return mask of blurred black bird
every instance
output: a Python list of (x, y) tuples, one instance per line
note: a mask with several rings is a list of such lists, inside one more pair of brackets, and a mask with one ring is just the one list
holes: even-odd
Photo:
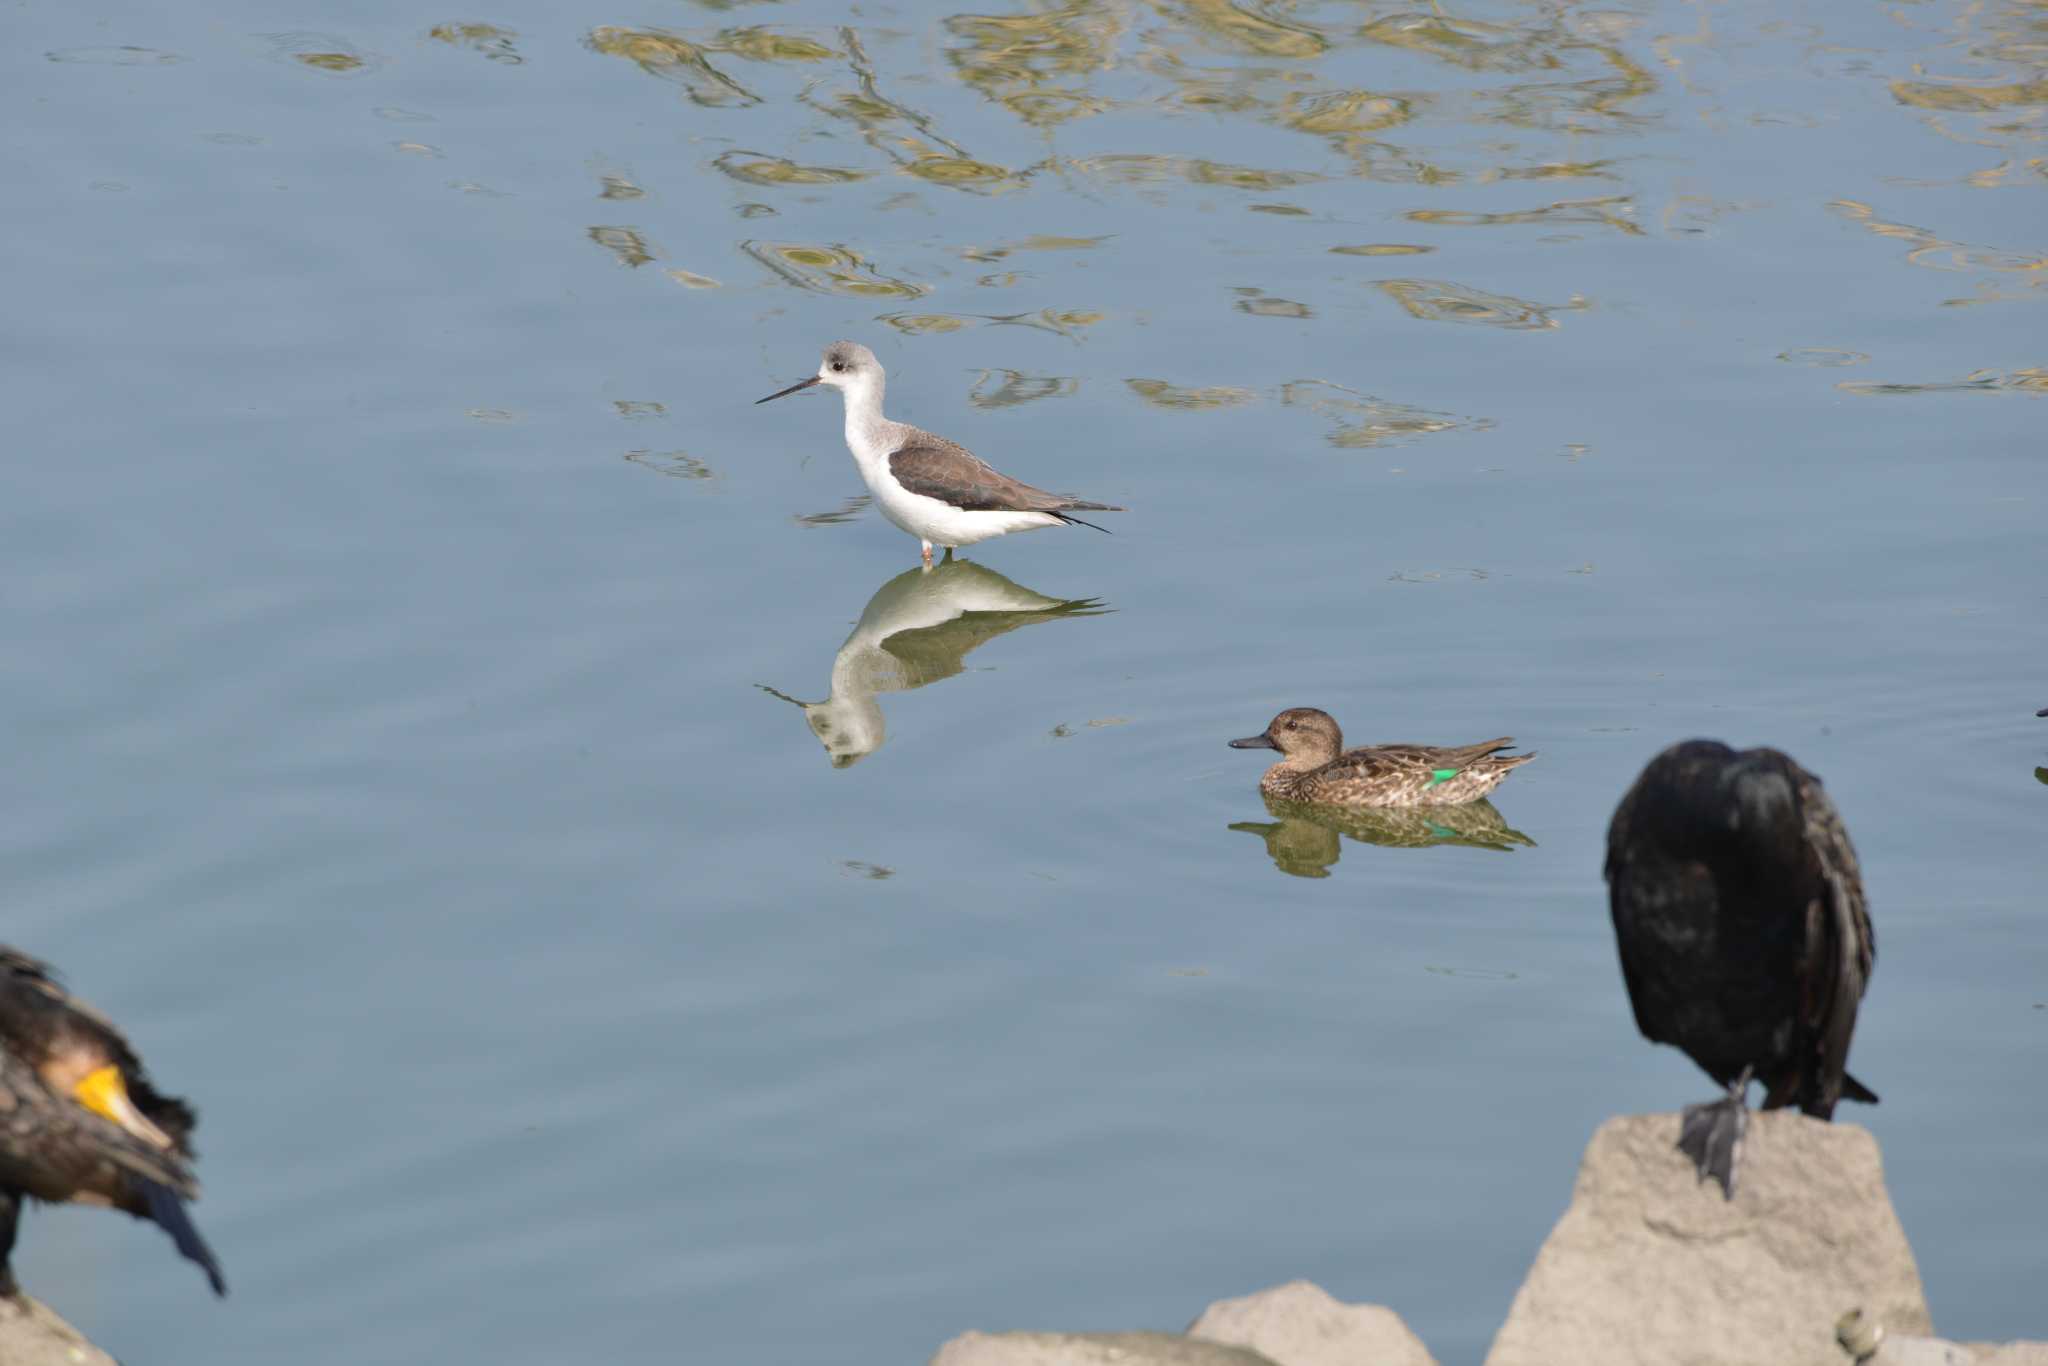
[(217, 1296), (227, 1292), (220, 1266), (185, 1211), (185, 1202), (198, 1196), (190, 1138), (197, 1116), (187, 1102), (156, 1091), (139, 1059), (111, 1021), (64, 990), (45, 963), (0, 944), (0, 1297), (20, 1294), (9, 1264), (23, 1198), (110, 1206), (161, 1225), (183, 1255), (201, 1266)]
[(1685, 1108), (1679, 1146), (1732, 1200), (1746, 1116), (1745, 1093), (1752, 1077), (1765, 1086), (1764, 1110), (1796, 1104), (1807, 1115), (1828, 1120), (1841, 1097), (1876, 1104), (1878, 1097), (1845, 1071), (1857, 1010), (1875, 963), (1875, 943), (1853, 846), (1820, 780), (1783, 753), (1765, 747), (1738, 752), (1717, 741), (1692, 740), (1669, 747), (1651, 761), (1619, 804), (1610, 826), (1605, 871), (1622, 970), (1639, 1029), (1651, 1041), (1674, 1044), (1730, 1092), (1725, 1099)]

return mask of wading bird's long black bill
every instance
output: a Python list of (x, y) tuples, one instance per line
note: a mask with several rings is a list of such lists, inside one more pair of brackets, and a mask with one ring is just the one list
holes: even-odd
[(1255, 736), (1230, 740), (1229, 747), (1243, 749), (1255, 749), (1259, 748), (1278, 749), (1277, 744), (1267, 735), (1262, 734)]
[(756, 406), (760, 404), (793, 394), (820, 382), (819, 378), (814, 375), (762, 399), (754, 401)]

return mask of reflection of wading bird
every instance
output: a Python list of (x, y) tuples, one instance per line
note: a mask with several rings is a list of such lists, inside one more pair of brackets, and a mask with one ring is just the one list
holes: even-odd
[(1262, 734), (1228, 742), (1234, 749), (1271, 748), (1284, 756), (1261, 777), (1260, 790), (1266, 797), (1323, 804), (1384, 807), (1452, 805), (1479, 799), (1498, 786), (1510, 770), (1535, 758), (1534, 753), (1508, 756), (1496, 753), (1514, 743), (1509, 736), (1456, 748), (1393, 744), (1342, 751), (1342, 734), (1334, 718), (1316, 708), (1295, 708), (1278, 714)]
[(1063, 617), (1093, 615), (1105, 611), (1095, 599), (1057, 600), (1025, 589), (990, 568), (958, 559), (930, 569), (913, 568), (886, 582), (872, 597), (834, 660), (829, 698), (809, 704), (762, 685), (765, 692), (802, 707), (811, 728), (824, 745), (834, 767), (847, 767), (883, 744), (885, 724), (876, 694), (911, 690), (961, 672), (965, 655), (987, 640), (1029, 624)]
[(1280, 871), (1303, 877), (1324, 878), (1340, 856), (1340, 835), (1374, 846), (1413, 848), (1453, 845), (1509, 852), (1517, 845), (1534, 847), (1534, 840), (1507, 825), (1498, 810), (1486, 799), (1451, 806), (1371, 807), (1340, 807), (1267, 798), (1265, 804), (1273, 822), (1237, 822), (1228, 828), (1262, 836), (1268, 853)]
[(197, 1185), (190, 1171), (189, 1135), (197, 1120), (186, 1102), (156, 1092), (137, 1056), (110, 1022), (62, 990), (43, 963), (0, 945), (0, 1296), (18, 1294), (9, 1264), (22, 1199), (107, 1205), (163, 1226), (183, 1255), (200, 1265), (218, 1295), (227, 1293), (219, 1265), (185, 1212), (182, 1201), (197, 1197)]
[(1828, 1120), (1841, 1097), (1875, 1103), (1878, 1097), (1845, 1072), (1858, 1005), (1874, 964), (1875, 946), (1853, 847), (1820, 781), (1779, 751), (1763, 748), (1737, 752), (1718, 742), (1697, 740), (1674, 745), (1653, 759), (1619, 804), (1610, 827), (1605, 870), (1623, 974), (1640, 1031), (1650, 1040), (1677, 1045), (1716, 1081), (1730, 1087), (1726, 1099), (1685, 1108), (1679, 1146), (1732, 1197), (1746, 1117), (1744, 1094), (1753, 1075), (1767, 1087), (1763, 1109), (1795, 1104), (1808, 1115)]
[(1124, 511), (1117, 507), (1046, 492), (997, 472), (955, 442), (883, 416), (884, 369), (868, 347), (841, 340), (827, 347), (817, 374), (756, 402), (764, 403), (821, 383), (840, 389), (845, 399), (845, 438), (878, 509), (894, 524), (921, 540), (923, 562), (931, 563), (933, 546), (962, 547), (1008, 533), (1062, 524), (1079, 524), (1106, 531), (1069, 514), (1079, 511)]

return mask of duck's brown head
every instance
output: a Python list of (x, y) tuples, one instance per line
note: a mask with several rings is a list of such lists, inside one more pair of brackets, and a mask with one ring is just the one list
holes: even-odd
[(1262, 734), (1228, 742), (1234, 748), (1269, 748), (1279, 751), (1292, 766), (1314, 766), (1329, 762), (1340, 753), (1342, 736), (1338, 723), (1328, 714), (1316, 708), (1292, 708), (1277, 715)]

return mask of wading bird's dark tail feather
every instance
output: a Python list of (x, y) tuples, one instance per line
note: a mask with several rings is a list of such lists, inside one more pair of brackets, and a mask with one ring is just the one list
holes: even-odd
[(225, 1297), (227, 1289), (223, 1274), (218, 1262), (186, 1212), (183, 1202), (174, 1191), (158, 1182), (138, 1178), (144, 1191), (148, 1217), (167, 1232), (182, 1255), (200, 1266), (205, 1271), (215, 1295)]
[(1852, 1100), (1868, 1104), (1880, 1104), (1878, 1095), (1852, 1076), (1844, 1073), (1841, 1095), (1843, 1099)]
[(1111, 534), (1108, 529), (1061, 511), (1054, 511), (1049, 513), (1064, 524), (1085, 526), (1107, 534)]

